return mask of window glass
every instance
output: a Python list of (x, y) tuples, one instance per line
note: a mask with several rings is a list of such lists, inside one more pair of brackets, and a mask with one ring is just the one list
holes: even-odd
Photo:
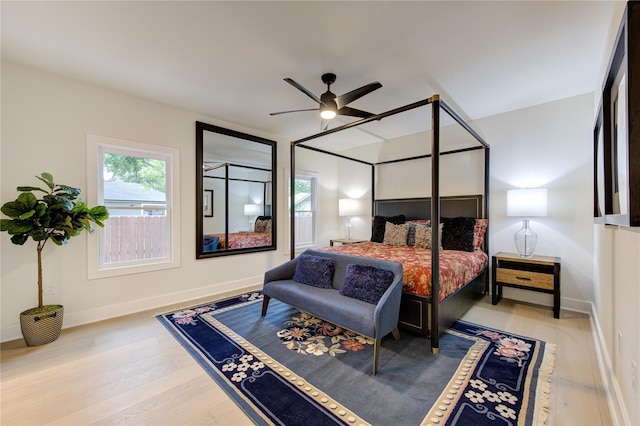
[(315, 230), (316, 208), (316, 177), (296, 174), (294, 195), (295, 205), (295, 229), (296, 247), (302, 247), (315, 245)]
[(179, 248), (176, 243), (177, 223), (176, 195), (172, 189), (177, 187), (177, 150), (89, 135), (88, 139), (90, 156), (96, 166), (90, 176), (95, 176), (96, 202), (106, 206), (110, 215), (103, 228), (99, 229), (95, 252), (90, 260), (89, 275), (96, 277), (107, 275), (117, 275), (178, 266)]

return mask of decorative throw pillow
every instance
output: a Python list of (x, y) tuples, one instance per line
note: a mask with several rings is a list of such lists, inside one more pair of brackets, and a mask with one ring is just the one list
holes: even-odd
[(301, 254), (297, 259), (295, 272), (293, 278), (294, 281), (313, 286), (323, 288), (332, 288), (333, 277), (335, 270), (335, 263), (333, 259), (324, 257), (304, 254)]
[(382, 243), (384, 239), (385, 229), (386, 222), (390, 222), (393, 224), (401, 224), (405, 223), (406, 217), (403, 215), (399, 215), (395, 216), (374, 216), (372, 228), (372, 232), (371, 241), (374, 242)]
[(270, 218), (267, 222), (264, 232), (270, 234), (272, 233), (272, 221)]
[(219, 243), (219, 236), (205, 235), (203, 239), (203, 252), (209, 252), (216, 251)]
[(339, 292), (342, 295), (364, 301), (375, 305), (393, 282), (394, 278), (394, 273), (387, 269), (370, 266), (354, 264), (349, 264), (346, 268), (346, 272), (345, 277)]
[(254, 232), (258, 233), (262, 233), (266, 232), (266, 229), (268, 220), (265, 220), (259, 219), (255, 221)]
[[(431, 226), (417, 225), (416, 229), (415, 248), (421, 248), (430, 249), (432, 245), (432, 230)], [(439, 233), (440, 249), (442, 249), (442, 236), (443, 224), (440, 224), (439, 227), (440, 232)]]
[(473, 244), (474, 250), (482, 250), (482, 246), (484, 241), (484, 238), (488, 224), (488, 219), (476, 219), (476, 223), (474, 229), (474, 240)]
[(409, 224), (405, 223), (405, 224), (396, 225), (388, 221), (385, 226), (385, 230), (383, 242), (385, 244), (389, 244), (399, 246), (407, 246), (407, 237), (409, 229)]
[(474, 230), (476, 223), (476, 219), (471, 217), (457, 217), (455, 218), (443, 218), (442, 223), (443, 221), (444, 226), (442, 234), (442, 245), (444, 250), (455, 250), (473, 252), (474, 248), (473, 244), (474, 240)]
[(415, 245), (416, 223), (414, 223), (410, 221), (411, 222), (408, 222), (409, 227), (407, 235), (407, 245), (409, 246), (413, 246)]

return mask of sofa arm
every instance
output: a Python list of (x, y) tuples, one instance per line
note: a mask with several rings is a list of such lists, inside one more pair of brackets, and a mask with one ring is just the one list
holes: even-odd
[(381, 338), (395, 329), (398, 325), (399, 315), (403, 286), (403, 276), (402, 269), (398, 275), (396, 272), (394, 281), (380, 299), (374, 311), (374, 320), (376, 327), (375, 331), (377, 340)]
[(272, 269), (267, 271), (264, 276), (264, 285), (272, 281), (285, 280), (293, 278), (295, 271), (296, 267), (297, 259), (293, 259)]

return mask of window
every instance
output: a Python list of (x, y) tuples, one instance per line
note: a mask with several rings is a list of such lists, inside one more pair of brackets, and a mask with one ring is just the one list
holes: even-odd
[(106, 205), (110, 215), (103, 228), (97, 228), (97, 238), (90, 244), (89, 259), (89, 278), (95, 278), (164, 269), (179, 266), (179, 212), (178, 186), (178, 151), (174, 149), (97, 136), (88, 135), (89, 189), (95, 188), (95, 204)]
[(294, 195), (295, 205), (295, 228), (296, 248), (311, 246), (315, 245), (316, 200), (316, 177), (302, 174), (296, 174)]

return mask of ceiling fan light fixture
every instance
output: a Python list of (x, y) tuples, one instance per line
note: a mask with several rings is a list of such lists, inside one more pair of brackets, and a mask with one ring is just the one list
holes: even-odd
[(336, 117), (336, 111), (332, 110), (327, 108), (328, 109), (325, 109), (321, 110), (320, 114), (323, 119), (327, 119), (328, 120), (332, 119)]

